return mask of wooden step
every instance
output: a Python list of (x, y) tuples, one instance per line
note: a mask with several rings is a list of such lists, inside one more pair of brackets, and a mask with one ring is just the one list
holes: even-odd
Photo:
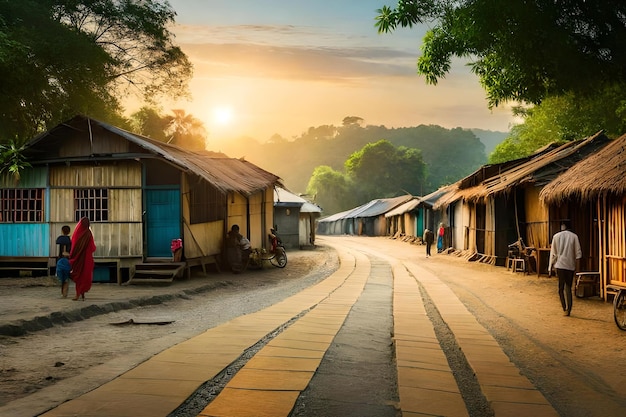
[(131, 275), (127, 284), (150, 283), (171, 283), (176, 277), (181, 276), (186, 266), (186, 262), (181, 262), (175, 263), (172, 262), (168, 263), (144, 263), (136, 264), (131, 270)]

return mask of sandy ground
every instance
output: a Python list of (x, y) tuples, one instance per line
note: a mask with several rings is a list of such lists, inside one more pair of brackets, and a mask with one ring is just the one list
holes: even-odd
[[(1, 310), (7, 310), (5, 317), (34, 316), (33, 309), (39, 309), (45, 314), (56, 311), (80, 308), (88, 312), (119, 291), (128, 294), (133, 292), (170, 294), (184, 292), (161, 303), (98, 315), (82, 320), (16, 337), (0, 336), (0, 408), (8, 402), (35, 394), (44, 388), (55, 387), (61, 401), (92, 389), (105, 382), (108, 372), (98, 372), (99, 368), (111, 368), (130, 369), (155, 354), (230, 319), (268, 306), (324, 278), (338, 266), (335, 254), (327, 248), (290, 252), (288, 266), (283, 269), (267, 266), (263, 269), (238, 274), (210, 272), (208, 277), (200, 276), (168, 287), (148, 285), (120, 287), (114, 284), (94, 284), (85, 302), (60, 299), (60, 288), (53, 278), (0, 278)], [(114, 325), (132, 319), (139, 323), (171, 322), (170, 324)], [(81, 376), (79, 387), (72, 377)], [(206, 290), (207, 282), (212, 284), (210, 290)]]
[(333, 242), (339, 239), (343, 245), (353, 245), (371, 253), (417, 263), (428, 269), (449, 285), (464, 304), (490, 332), (513, 362), (542, 392), (563, 416), (622, 416), (626, 407), (626, 332), (619, 330), (614, 322), (612, 305), (597, 298), (574, 298), (572, 316), (564, 317), (558, 296), (557, 278), (508, 272), (505, 268), (466, 261), (458, 256), (438, 254), (430, 258), (425, 258), (425, 247), (381, 238), (324, 238)]
[[(215, 278), (226, 283), (210, 291), (176, 298), (159, 305), (120, 311), (18, 337), (0, 337), (0, 406), (11, 400), (27, 396), (49, 386), (59, 387), (69, 396), (87, 387), (74, 387), (72, 377), (82, 375), (81, 383), (97, 386), (101, 381), (84, 377), (99, 366), (131, 367), (158, 352), (235, 316), (262, 308), (323, 278), (337, 266), (334, 253), (327, 245), (347, 245), (380, 256), (419, 263), (448, 284), (467, 307), (498, 341), (507, 355), (564, 416), (622, 416), (626, 401), (626, 333), (619, 330), (613, 322), (612, 305), (597, 298), (575, 298), (571, 317), (563, 316), (558, 298), (556, 278), (508, 272), (504, 268), (468, 262), (454, 255), (437, 254), (427, 260), (423, 246), (382, 238), (338, 237), (320, 237), (318, 250), (290, 252), (289, 264), (285, 270), (274, 268), (237, 275), (223, 274)], [(125, 321), (130, 318), (152, 320), (175, 321), (167, 325), (113, 326), (113, 322)], [(29, 303), (28, 287), (20, 290), (24, 303)], [(52, 298), (59, 288), (52, 286), (48, 288)], [(9, 291), (0, 278), (0, 292)]]

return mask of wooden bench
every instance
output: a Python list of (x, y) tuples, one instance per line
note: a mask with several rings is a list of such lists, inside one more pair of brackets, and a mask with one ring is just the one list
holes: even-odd
[(201, 266), (204, 274), (206, 275), (206, 265), (210, 264), (214, 264), (218, 272), (220, 272), (219, 255), (210, 255), (208, 256), (204, 256), (196, 258), (188, 259), (186, 260), (185, 275), (188, 279), (191, 275), (191, 268), (195, 266)]

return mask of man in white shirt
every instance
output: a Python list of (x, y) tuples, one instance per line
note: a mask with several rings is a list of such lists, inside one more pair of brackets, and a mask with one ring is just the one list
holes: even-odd
[(554, 268), (559, 281), (559, 295), (564, 314), (569, 317), (572, 307), (572, 284), (575, 273), (579, 268), (579, 261), (582, 257), (582, 252), (578, 236), (569, 229), (569, 221), (566, 220), (561, 223), (561, 231), (555, 234), (552, 241), (548, 270), (550, 277)]

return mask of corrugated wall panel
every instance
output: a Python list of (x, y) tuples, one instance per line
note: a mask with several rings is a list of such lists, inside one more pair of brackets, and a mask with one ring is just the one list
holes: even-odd
[(142, 190), (138, 188), (134, 189), (111, 189), (109, 192), (109, 222), (142, 222)]
[(50, 199), (50, 222), (55, 223), (75, 223), (74, 214), (74, 199), (73, 188), (71, 189), (52, 189), (49, 191)]
[(50, 174), (50, 185), (53, 187), (126, 187), (141, 187), (142, 181), (141, 165), (139, 162), (124, 161), (111, 165), (82, 165), (60, 166), (51, 167)]
[(0, 241), (0, 256), (40, 257), (46, 257), (50, 256), (50, 247), (48, 237), (50, 233), (48, 224), (43, 223), (0, 223), (0, 236), (4, 236)]
[(143, 242), (142, 227), (141, 223), (92, 223), (92, 229), (97, 248), (94, 256), (99, 257), (127, 257), (131, 256), (140, 257), (143, 253)]
[(4, 175), (0, 176), (0, 188), (18, 188), (22, 189), (31, 188), (45, 188), (47, 184), (47, 167), (36, 167), (34, 168), (29, 168), (22, 171), (21, 170), (19, 183), (15, 179), (12, 175)]

